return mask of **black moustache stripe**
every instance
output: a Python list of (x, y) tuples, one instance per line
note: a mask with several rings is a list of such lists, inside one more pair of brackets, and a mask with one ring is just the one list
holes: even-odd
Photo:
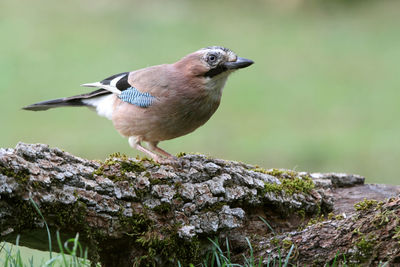
[(228, 69), (225, 66), (221, 65), (217, 66), (217, 67), (210, 70), (204, 74), (205, 77), (209, 77), (211, 78), (226, 71)]

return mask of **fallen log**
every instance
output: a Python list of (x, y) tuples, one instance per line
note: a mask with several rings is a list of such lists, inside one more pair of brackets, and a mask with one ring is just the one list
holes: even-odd
[(89, 249), (90, 259), (105, 266), (139, 266), (143, 265), (176, 266), (178, 262), (185, 266), (190, 263), (199, 264), (210, 246), (210, 239), (228, 240), (233, 258), (240, 262), (243, 254), (248, 253), (248, 237), (257, 256), (265, 259), (278, 257), (278, 250), (284, 257), (292, 246), (291, 262), (300, 265), (321, 265), (345, 258), (349, 262), (356, 264), (376, 265), (380, 262), (400, 263), (400, 232), (399, 223), (400, 213), (399, 186), (365, 184), (362, 176), (334, 173), (312, 173), (273, 169), (267, 170), (243, 163), (211, 158), (203, 155), (180, 155), (177, 166), (158, 164), (149, 159), (129, 158), (124, 155), (114, 154), (103, 162), (83, 159), (47, 145), (19, 143), (15, 149), (0, 149), (0, 233), (3, 240), (13, 242), (17, 234), (21, 235), (20, 244), (30, 247), (44, 250), (48, 248), (46, 232), (43, 221), (30, 202), (30, 198), (38, 205), (52, 232), (59, 230), (64, 236), (73, 237), (78, 231), (82, 241)]

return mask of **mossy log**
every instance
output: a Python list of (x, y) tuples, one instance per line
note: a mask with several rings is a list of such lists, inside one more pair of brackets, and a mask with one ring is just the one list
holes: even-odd
[[(37, 203), (54, 236), (54, 231), (59, 230), (64, 236), (73, 237), (78, 231), (82, 241), (89, 249), (90, 258), (94, 262), (101, 262), (102, 266), (177, 266), (178, 261), (184, 266), (200, 263), (210, 244), (208, 238), (224, 240), (228, 238), (232, 255), (239, 263), (248, 248), (246, 237), (250, 239), (256, 255), (265, 258), (278, 256), (278, 247), (283, 258), (293, 243), (292, 263), (302, 265), (322, 265), (345, 257), (351, 263), (373, 265), (380, 262), (400, 263), (400, 202), (399, 197), (400, 187), (394, 186), (364, 184), (364, 178), (360, 176), (334, 173), (312, 173), (273, 169), (267, 170), (243, 163), (210, 158), (203, 155), (180, 155), (178, 164), (174, 166), (158, 164), (148, 159), (129, 158), (119, 154), (110, 155), (104, 162), (82, 159), (56, 148), (50, 148), (46, 145), (19, 143), (15, 149), (0, 149), (0, 234), (3, 240), (14, 242), (17, 234), (21, 235), (20, 244), (43, 250), (48, 249), (47, 236), (43, 221), (30, 202), (30, 198)], [(363, 201), (364, 197), (377, 200)], [(269, 223), (269, 228), (261, 218)]]

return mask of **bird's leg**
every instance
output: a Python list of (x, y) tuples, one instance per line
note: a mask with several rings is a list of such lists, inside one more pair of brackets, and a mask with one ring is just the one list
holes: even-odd
[(129, 137), (128, 141), (131, 147), (149, 155), (155, 161), (159, 163), (164, 163), (165, 161), (164, 159), (157, 154), (147, 149), (141, 145), (141, 138), (139, 137), (132, 136), (130, 137)]
[(162, 149), (157, 146), (159, 142), (157, 141), (151, 141), (153, 142), (148, 142), (149, 146), (149, 147), (151, 150), (161, 154), (162, 155), (163, 155), (169, 159), (175, 161), (179, 160), (174, 156)]

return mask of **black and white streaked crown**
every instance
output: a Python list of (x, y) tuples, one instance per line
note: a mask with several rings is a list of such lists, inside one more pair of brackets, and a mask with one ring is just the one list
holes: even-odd
[(233, 51), (225, 47), (219, 46), (209, 46), (202, 49), (203, 50), (221, 50), (227, 53), (232, 52), (233, 52)]

